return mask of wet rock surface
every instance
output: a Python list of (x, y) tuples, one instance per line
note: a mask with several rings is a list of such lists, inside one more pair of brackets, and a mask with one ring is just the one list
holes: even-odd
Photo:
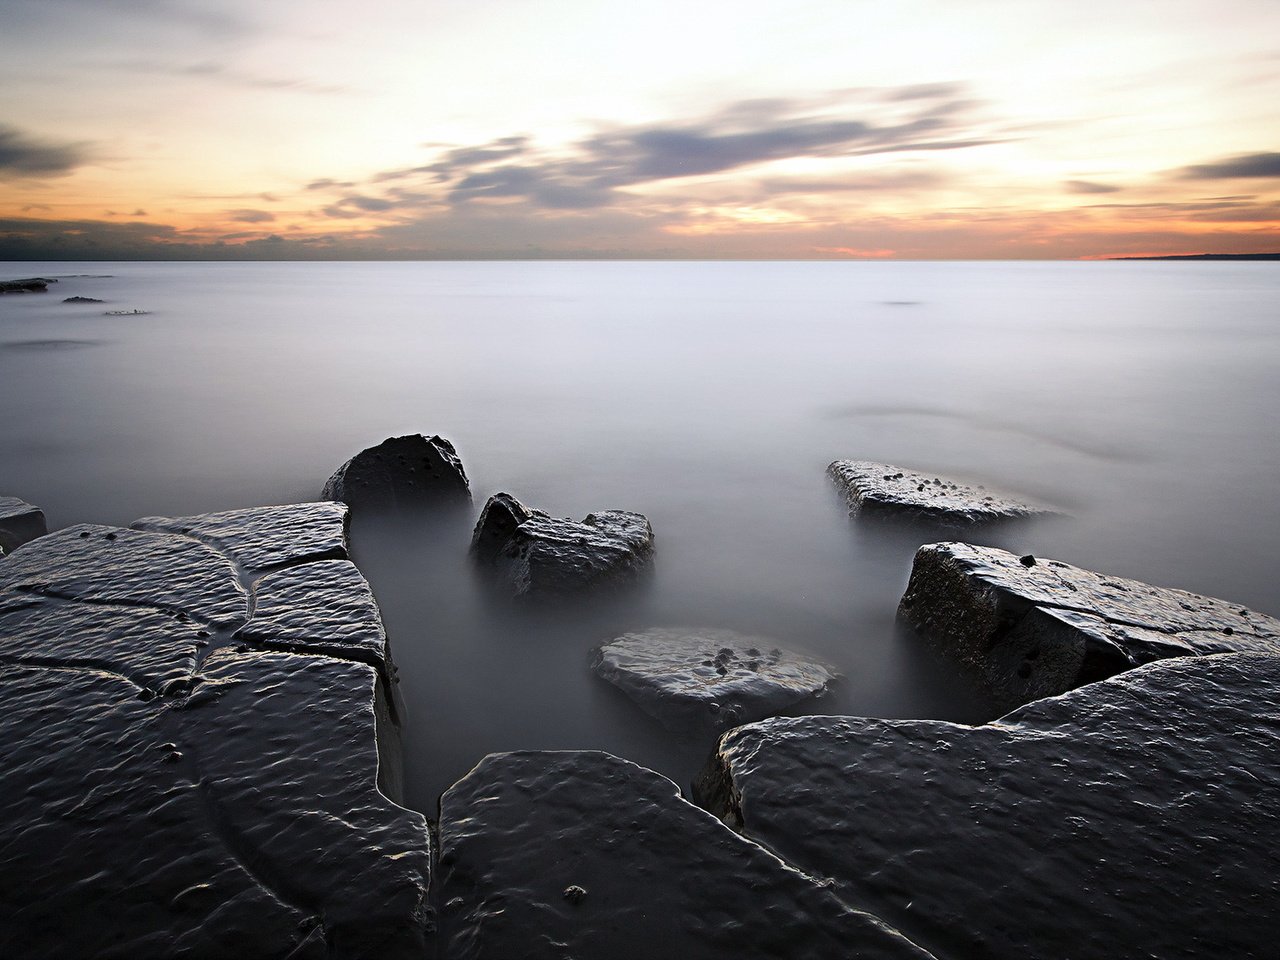
[[(0, 851), (0, 955), (18, 957), (421, 957), (425, 948), (430, 846), (423, 818), (392, 803), (399, 791), (398, 734), (385, 681), (385, 639), (377, 612), (349, 562), (315, 557), (344, 553), (345, 507), (322, 503), (178, 519), (148, 518), (145, 531), (81, 524), (25, 545), (0, 563), (0, 765), (5, 774), (0, 809), (5, 828)], [(321, 610), (336, 590), (352, 591), (346, 601)]]
[(807, 873), (832, 879), (835, 892), (886, 920), (939, 957), (1080, 960), (1121, 956), (1272, 958), (1280, 933), (1280, 882), (1274, 851), (1280, 825), (1280, 660), (1261, 653), (1163, 661), (1019, 710), (989, 725), (970, 727), (941, 722), (812, 717), (765, 720), (727, 733), (699, 793), (712, 810)]
[(828, 465), (827, 474), (846, 497), (850, 516), (895, 518), (952, 525), (965, 525), (1026, 517), (1051, 511), (1001, 492), (931, 474), (922, 473), (887, 464), (867, 461), (838, 460)]
[(461, 462), (450, 442), (438, 436), (407, 435), (388, 439), (374, 447), (364, 450), (338, 468), (323, 488), (321, 499), (344, 502), (357, 509), (391, 509), (428, 504), (471, 504), (469, 483)]
[(654, 549), (654, 535), (648, 520), (640, 514), (615, 509), (592, 513), (579, 522), (551, 517), (542, 511), (530, 509), (509, 494), (499, 493), (489, 499), (474, 531), (471, 550), (473, 559), (515, 598), (558, 598), (585, 590), (624, 585), (635, 582), (650, 566)]
[(761, 719), (808, 698), (822, 694), (837, 675), (833, 668), (811, 658), (782, 650), (773, 640), (712, 628), (659, 628), (624, 635), (598, 649), (591, 666), (597, 675), (619, 687), (641, 707), (673, 730), (724, 729), (747, 721)]
[(23, 544), (43, 535), (47, 532), (46, 519), (41, 509), (16, 497), (0, 496), (0, 555), (10, 552)]
[(445, 794), (441, 801), (439, 869), (442, 955), (454, 960), (573, 957), (624, 960), (662, 956), (716, 960), (762, 957), (827, 958), (922, 958), (928, 955), (878, 920), (852, 908), (823, 885), (793, 869), (680, 797), (674, 782), (606, 753), (586, 752), (528, 752), (491, 755)]
[(922, 546), (916, 554), (910, 580), (899, 607), (900, 616), (975, 676), (997, 703), (1008, 708), (1069, 689), (1157, 659), (1238, 651), (1258, 651), (1280, 654), (1280, 621), (1222, 600), (1097, 573), (1058, 561), (963, 543), (941, 543)]
[(74, 296), (72, 297), (64, 298), (63, 303), (91, 303), (89, 304), (103, 303), (103, 300), (95, 298), (80, 296)]

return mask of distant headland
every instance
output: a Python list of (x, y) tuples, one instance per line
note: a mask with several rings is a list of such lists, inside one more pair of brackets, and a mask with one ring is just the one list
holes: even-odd
[(1280, 260), (1280, 252), (1275, 253), (1225, 254), (1164, 255), (1158, 256), (1109, 257), (1105, 259), (1112, 260), (1161, 260), (1184, 261), (1273, 261)]

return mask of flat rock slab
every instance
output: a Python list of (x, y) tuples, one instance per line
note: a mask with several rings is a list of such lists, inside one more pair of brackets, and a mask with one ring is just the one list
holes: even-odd
[(1280, 830), (1280, 660), (1256, 653), (1163, 661), (1018, 710), (991, 724), (973, 727), (934, 721), (898, 721), (835, 717), (778, 718), (726, 733), (698, 794), (703, 803), (803, 871), (833, 880), (835, 892), (882, 917), (940, 958), (1107, 960), (1120, 956), (1271, 958), (1280, 939), (1280, 879), (1275, 852)]
[(627, 634), (600, 647), (591, 665), (596, 674), (620, 688), (646, 711), (674, 730), (721, 729), (770, 716), (798, 702), (824, 693), (837, 674), (833, 668), (812, 658), (782, 650), (771, 640), (713, 628), (658, 628)]
[[(21, 547), (0, 563), (0, 765), (5, 774), (0, 797), (0, 955), (26, 958), (187, 956), (192, 957), (421, 958), (431, 917), (426, 898), (431, 853), (424, 819), (392, 802), (399, 794), (398, 732), (385, 676), (391, 671), (380, 618), (363, 581), (346, 560), (313, 559), (344, 548), (345, 507), (328, 504), (246, 510), (242, 529), (226, 514), (169, 521), (151, 518), (147, 531), (84, 525), (59, 531)], [(187, 533), (161, 532), (165, 524), (189, 528)]]
[(440, 849), (441, 955), (454, 960), (563, 960), (626, 960), (656, 956), (716, 960), (768, 957), (809, 958), (924, 958), (926, 954), (875, 918), (851, 908), (831, 892), (681, 798), (674, 783), (650, 771), (602, 752), (515, 752), (490, 756), (444, 794), (441, 802)]
[(359, 510), (381, 510), (440, 504), (471, 505), (469, 484), (462, 464), (452, 444), (442, 437), (416, 434), (386, 439), (376, 446), (364, 450), (338, 468), (327, 482), (321, 495), (322, 500), (341, 501)]
[(0, 496), (0, 555), (11, 552), (24, 543), (46, 534), (47, 529), (45, 516), (41, 509), (16, 497)]
[(932, 474), (922, 473), (887, 464), (867, 461), (836, 460), (827, 467), (828, 475), (845, 496), (851, 516), (892, 518), (955, 525), (963, 525), (1021, 518), (1051, 512), (1046, 508), (988, 488), (983, 485), (973, 485)]
[(1006, 708), (1056, 694), (1156, 659), (1239, 651), (1258, 651), (1280, 654), (1280, 621), (1225, 601), (1092, 572), (1059, 561), (1014, 554), (995, 548), (953, 542), (925, 545), (916, 554), (909, 583), (899, 607), (899, 616), (976, 676), (997, 703)]
[(472, 557), (516, 598), (553, 598), (578, 593), (584, 590), (631, 584), (650, 568), (654, 550), (654, 535), (648, 520), (639, 513), (611, 510), (592, 513), (579, 522), (551, 517), (542, 511), (529, 509), (509, 494), (499, 493), (489, 499), (473, 532)]

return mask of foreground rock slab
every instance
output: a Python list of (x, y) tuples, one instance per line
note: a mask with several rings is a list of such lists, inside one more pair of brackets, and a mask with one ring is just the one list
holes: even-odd
[(461, 462), (452, 444), (442, 437), (416, 434), (386, 439), (375, 447), (364, 450), (338, 468), (325, 485), (320, 499), (344, 502), (356, 509), (390, 509), (433, 504), (471, 504), (469, 483)]
[(0, 555), (10, 552), (21, 545), (47, 533), (46, 518), (41, 509), (16, 497), (0, 496)]
[(1014, 554), (994, 548), (954, 542), (925, 545), (916, 554), (909, 584), (899, 606), (900, 617), (975, 675), (995, 701), (1006, 708), (1056, 694), (1156, 659), (1249, 650), (1280, 654), (1280, 621), (1225, 601), (1092, 572), (1059, 561)]
[(2, 841), (0, 845), (0, 956), (25, 958), (252, 957), (329, 958), (417, 958), (423, 955), (431, 916), (427, 903), (430, 851), (424, 818), (399, 806), (400, 757), (385, 638), (377, 611), (357, 590), (343, 603), (332, 603), (334, 589), (358, 586), (344, 550), (345, 506), (306, 504), (176, 519), (148, 518), (139, 530), (80, 524), (28, 543), (0, 562), (0, 752)]
[(922, 958), (928, 955), (875, 918), (853, 909), (820, 884), (793, 869), (680, 797), (675, 784), (651, 771), (600, 752), (531, 752), (490, 755), (442, 797), (440, 815), (441, 955), (454, 960), (560, 959), (621, 960), (667, 956), (691, 960), (747, 960), (758, 957), (831, 958)]
[(846, 460), (836, 460), (828, 466), (827, 473), (846, 498), (850, 516), (884, 517), (954, 525), (964, 525), (1020, 518), (1051, 512), (1045, 508), (987, 488), (878, 462)]
[(551, 517), (542, 511), (530, 509), (509, 494), (499, 493), (489, 499), (474, 530), (471, 550), (474, 561), (488, 570), (515, 598), (554, 598), (587, 590), (632, 583), (647, 570), (653, 558), (654, 536), (647, 518), (637, 513), (615, 510), (592, 513), (579, 522)]
[(37, 278), (25, 278), (12, 280), (0, 280), (0, 294), (11, 293), (46, 292), (48, 284), (57, 282), (57, 279)]
[(659, 628), (625, 635), (599, 648), (591, 666), (597, 675), (619, 687), (646, 711), (674, 730), (721, 729), (770, 716), (798, 702), (824, 693), (837, 674), (833, 668), (819, 661), (780, 649), (773, 640), (712, 628)]
[(713, 811), (809, 874), (832, 879), (835, 892), (879, 915), (940, 958), (1107, 960), (1119, 956), (1268, 958), (1280, 940), (1280, 879), (1274, 854), (1280, 828), (1280, 659), (1257, 653), (1164, 661), (1021, 709), (987, 726), (832, 717), (776, 718), (726, 733), (699, 793)]

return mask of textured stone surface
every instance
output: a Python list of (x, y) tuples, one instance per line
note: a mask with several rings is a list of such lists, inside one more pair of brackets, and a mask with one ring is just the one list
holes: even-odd
[(836, 893), (875, 913), (942, 958), (1105, 960), (1119, 956), (1273, 958), (1280, 938), (1280, 880), (1275, 851), (1280, 829), (1280, 660), (1259, 653), (1163, 661), (1019, 710), (994, 723), (973, 727), (933, 721), (894, 721), (836, 717), (778, 718), (726, 733), (699, 793), (702, 802), (804, 872), (833, 879)]
[(462, 464), (450, 442), (438, 436), (410, 435), (388, 439), (374, 447), (364, 450), (338, 468), (323, 488), (321, 499), (344, 502), (358, 509), (389, 509), (434, 503), (470, 505), (471, 501), (469, 484)]
[(45, 516), (40, 509), (16, 497), (0, 496), (0, 555), (10, 552), (22, 544), (43, 535), (47, 532)]
[(1046, 512), (1046, 508), (1029, 503), (981, 485), (972, 485), (931, 474), (925, 474), (882, 463), (838, 459), (829, 465), (827, 473), (845, 496), (850, 516), (887, 517), (960, 525), (1024, 517)]
[(493, 572), (495, 578), (516, 598), (559, 597), (586, 589), (631, 584), (648, 569), (653, 557), (655, 536), (645, 516), (627, 511), (609, 510), (592, 513), (579, 522), (551, 517), (542, 511), (529, 509), (512, 496), (501, 492), (489, 500), (474, 531), (471, 550), (474, 561)]
[(347, 558), (346, 542), (347, 508), (343, 503), (320, 502), (243, 509), (182, 518), (148, 517), (135, 522), (132, 526), (138, 529), (181, 534), (200, 541), (229, 556), (249, 571), (261, 571), (315, 560)]
[(1280, 621), (1218, 599), (1104, 575), (1045, 558), (1020, 557), (1002, 550), (963, 543), (923, 545), (916, 554), (911, 577), (899, 609), (900, 616), (976, 676), (998, 704), (1006, 708), (1059, 693), (1146, 662), (1167, 657), (1254, 650), (1280, 654)]
[(648, 712), (675, 730), (706, 728), (724, 729), (746, 721), (762, 719), (805, 699), (822, 694), (837, 675), (833, 668), (816, 660), (780, 649), (772, 639), (742, 635), (728, 630), (709, 628), (659, 628), (624, 635), (600, 647), (592, 663), (595, 673), (619, 687)]
[[(241, 530), (228, 513), (171, 522), (190, 528), (188, 535), (81, 525), (28, 543), (0, 564), (0, 824), (0, 956), (121, 958), (162, 957), (417, 958), (423, 956), (431, 917), (426, 897), (430, 850), (424, 819), (387, 799), (399, 797), (398, 733), (387, 698), (385, 636), (364, 582), (347, 561), (311, 559), (343, 548), (344, 506), (300, 506), (245, 511)], [(248, 643), (305, 650), (307, 654), (253, 650)]]
[(680, 797), (674, 783), (650, 771), (601, 752), (502, 753), (488, 757), (441, 798), (439, 869), (442, 955), (454, 960), (559, 960), (570, 957), (594, 960), (665, 957), (747, 960), (755, 957), (826, 958), (921, 958), (927, 955), (873, 917), (853, 909), (820, 884), (794, 870)]

